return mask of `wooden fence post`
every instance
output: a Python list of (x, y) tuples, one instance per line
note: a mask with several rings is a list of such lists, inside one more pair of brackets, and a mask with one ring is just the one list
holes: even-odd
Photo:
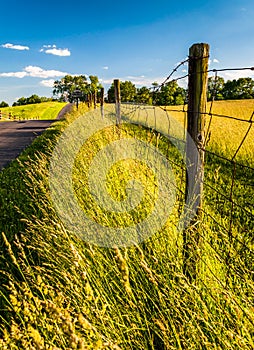
[(94, 109), (98, 108), (97, 107), (97, 91), (94, 91), (93, 95)]
[(116, 120), (116, 124), (119, 125), (121, 122), (121, 109), (120, 105), (121, 101), (120, 88), (120, 80), (116, 79), (114, 81), (115, 100)]
[(186, 164), (187, 168), (186, 175), (186, 186), (185, 197), (187, 206), (190, 206), (192, 213), (192, 217), (188, 227), (185, 228), (183, 234), (183, 269), (184, 273), (192, 282), (197, 278), (200, 243), (199, 225), (202, 206), (202, 197), (204, 173), (204, 138), (205, 118), (207, 99), (208, 62), (209, 56), (209, 44), (200, 43), (192, 45), (189, 51), (189, 70), (188, 93), (187, 131), (186, 150)]
[(90, 108), (92, 105), (92, 95), (90, 92), (88, 95), (88, 107)]
[(101, 115), (103, 119), (104, 117), (104, 88), (102, 87), (100, 91), (100, 99)]

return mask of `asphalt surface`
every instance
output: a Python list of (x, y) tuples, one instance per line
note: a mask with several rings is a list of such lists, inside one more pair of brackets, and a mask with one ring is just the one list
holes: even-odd
[(58, 113), (57, 119), (51, 120), (28, 120), (22, 121), (0, 122), (0, 170), (7, 166), (11, 161), (18, 157), (23, 150), (30, 145), (35, 138), (43, 133), (44, 130), (46, 129), (54, 122), (58, 119), (61, 119), (72, 107), (72, 105), (68, 104)]

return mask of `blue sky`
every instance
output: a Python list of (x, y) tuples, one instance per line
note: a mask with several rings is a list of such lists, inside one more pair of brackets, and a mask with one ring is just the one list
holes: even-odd
[[(176, 65), (187, 57), (189, 48), (193, 43), (204, 42), (210, 44), (210, 68), (247, 67), (254, 67), (254, 0), (206, 1), (136, 0), (120, 1), (106, 0), (88, 1), (80, 0), (70, 1), (60, 0), (37, 2), (10, 0), (1, 3), (0, 50), (0, 102), (4, 100), (10, 104), (22, 96), (27, 97), (34, 93), (40, 96), (52, 96), (52, 82), (68, 74), (97, 75), (106, 89), (115, 78), (132, 81), (138, 86), (151, 86), (152, 81), (162, 82)], [(243, 71), (239, 72), (227, 72), (220, 75), (227, 79), (249, 76), (254, 78), (254, 71)], [(183, 75), (187, 67), (182, 67), (176, 75)]]

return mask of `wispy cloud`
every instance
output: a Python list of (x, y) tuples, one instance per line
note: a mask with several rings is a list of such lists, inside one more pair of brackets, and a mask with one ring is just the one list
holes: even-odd
[(24, 68), (23, 71), (16, 72), (0, 73), (0, 77), (13, 77), (20, 78), (29, 77), (42, 78), (46, 79), (54, 77), (61, 77), (67, 74), (66, 72), (62, 72), (57, 70), (46, 70), (40, 67), (36, 66), (31, 66), (31, 65)]
[(23, 78), (28, 75), (27, 74), (27, 73), (23, 71), (21, 72), (14, 72), (0, 73), (0, 77), (10, 77)]
[(104, 66), (102, 69), (104, 70), (108, 70), (110, 68), (108, 66)]
[(249, 77), (253, 79), (254, 77), (254, 71), (248, 70), (242, 71), (244, 70), (238, 71), (240, 70), (233, 70), (231, 71), (219, 72), (219, 75), (223, 77), (226, 80), (230, 80), (242, 78), (247, 78)]
[(4, 48), (18, 50), (22, 51), (25, 50), (29, 50), (29, 47), (28, 46), (18, 45), (13, 44), (9, 43), (4, 44), (0, 45)]
[(213, 59), (209, 59), (208, 62), (209, 66), (211, 63), (219, 63), (221, 62), (217, 59), (215, 58)]
[(56, 80), (52, 79), (47, 79), (49, 80), (42, 80), (40, 83), (41, 86), (48, 87), (52, 88), (54, 85), (54, 81)]
[(60, 49), (62, 48), (57, 48), (56, 45), (44, 45), (43, 48), (40, 49), (40, 52), (43, 52), (47, 54), (50, 54), (58, 56), (70, 56), (71, 54), (70, 50), (68, 48)]

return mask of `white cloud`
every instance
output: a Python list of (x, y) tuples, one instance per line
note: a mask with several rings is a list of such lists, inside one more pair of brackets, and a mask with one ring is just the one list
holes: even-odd
[(27, 73), (23, 71), (24, 72), (12, 72), (4, 73), (0, 73), (0, 77), (9, 77), (24, 78), (27, 74)]
[(28, 66), (24, 68), (25, 72), (27, 72), (27, 75), (33, 77), (45, 78), (46, 79), (52, 77), (58, 77), (68, 74), (65, 72), (63, 72), (55, 70), (45, 70), (40, 67), (36, 66)]
[(50, 54), (58, 56), (70, 56), (71, 54), (69, 50), (67, 49), (61, 49), (51, 48), (53, 49), (49, 49), (45, 50), (45, 51), (46, 54)]
[(67, 74), (66, 72), (63, 72), (55, 70), (45, 70), (40, 67), (36, 66), (31, 66), (31, 65), (26, 67), (20, 72), (16, 72), (0, 73), (0, 77), (13, 77), (20, 78), (29, 77), (42, 78), (46, 79), (54, 77), (61, 77)]
[(103, 68), (104, 70), (108, 70), (110, 68), (108, 66), (104, 66)]
[(254, 71), (248, 70), (235, 70), (230, 71), (218, 72), (218, 75), (223, 77), (226, 80), (231, 80), (236, 79), (236, 80), (240, 78), (245, 78), (249, 77), (254, 78)]
[(49, 80), (42, 80), (40, 83), (41, 86), (48, 87), (52, 88), (54, 85), (54, 81), (56, 80), (52, 79), (47, 79)]
[(50, 54), (58, 56), (70, 56), (71, 54), (70, 50), (68, 48), (60, 49), (62, 48), (57, 48), (56, 45), (43, 45), (43, 48), (40, 49), (40, 52), (45, 52), (46, 54)]
[(215, 58), (213, 59), (209, 59), (208, 62), (209, 66), (211, 63), (219, 63), (221, 62), (217, 59)]
[(29, 47), (27, 46), (20, 45), (16, 45), (9, 43), (5, 43), (7, 44), (0, 45), (4, 48), (12, 49), (17, 50), (29, 50)]

